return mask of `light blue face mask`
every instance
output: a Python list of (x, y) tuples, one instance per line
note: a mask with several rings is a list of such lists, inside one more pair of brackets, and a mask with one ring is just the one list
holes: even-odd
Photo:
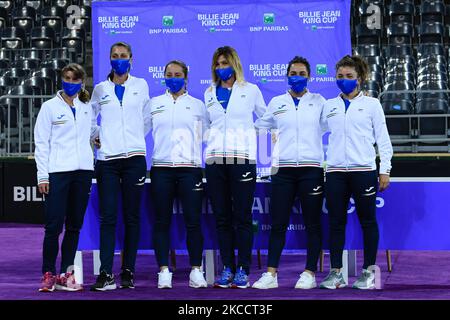
[(172, 77), (174, 78), (165, 78), (165, 83), (166, 85), (172, 93), (174, 93), (178, 92), (184, 87), (185, 83), (185, 79), (183, 78), (178, 78)]

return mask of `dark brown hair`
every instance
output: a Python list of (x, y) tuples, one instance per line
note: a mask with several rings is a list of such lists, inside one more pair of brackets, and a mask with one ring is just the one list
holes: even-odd
[(366, 81), (370, 72), (369, 66), (366, 60), (362, 57), (358, 55), (352, 55), (354, 56), (347, 55), (342, 58), (342, 59), (338, 61), (335, 67), (336, 71), (341, 67), (353, 67), (355, 70), (361, 82), (360, 85), (363, 85)]
[[(114, 48), (117, 47), (122, 47), (126, 48), (130, 56), (131, 59), (132, 55), (132, 50), (130, 45), (124, 42), (117, 42), (113, 44), (110, 49), (110, 57), (112, 53)], [(107, 77), (109, 79), (112, 81), (114, 75), (114, 71), (112, 70), (111, 70)]]
[(310, 77), (311, 72), (310, 71), (310, 65), (307, 59), (300, 56), (296, 56), (289, 62), (287, 70), (287, 76), (289, 75), (290, 69), (292, 65), (292, 64), (299, 63), (304, 64), (306, 68), (308, 73), (308, 77)]
[(170, 64), (174, 64), (180, 66), (182, 69), (185, 76), (185, 79), (187, 79), (188, 75), (188, 68), (186, 64), (182, 61), (178, 60), (173, 60), (169, 62), (165, 65), (164, 72), (164, 76), (165, 74), (167, 69)]
[[(86, 78), (86, 73), (82, 66), (78, 64), (74, 63), (71, 63), (67, 65), (61, 70), (61, 76), (64, 77), (67, 72), (72, 72), (74, 76), (74, 80), (78, 80), (81, 79), (83, 84), (85, 82)], [(78, 97), (83, 103), (87, 103), (88, 102), (90, 98), (90, 94), (89, 93), (86, 89), (82, 88), (78, 95)]]

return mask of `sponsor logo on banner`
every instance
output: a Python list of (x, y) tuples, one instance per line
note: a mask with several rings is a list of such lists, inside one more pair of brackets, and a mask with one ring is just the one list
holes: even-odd
[(139, 21), (139, 16), (135, 15), (125, 15), (121, 16), (115, 15), (117, 16), (99, 16), (97, 19), (97, 23), (100, 28), (105, 31), (105, 34), (113, 35), (120, 34), (132, 34), (135, 27)]
[(304, 25), (307, 30), (315, 31), (323, 29), (335, 29), (336, 24), (341, 17), (341, 10), (318, 10), (316, 11), (299, 11), (298, 15), (300, 22)]
[(205, 27), (205, 31), (213, 33), (216, 32), (232, 32), (233, 28), (232, 27), (236, 24), (239, 19), (239, 13), (209, 13), (205, 14), (199, 13), (197, 15), (197, 19), (201, 24), (202, 27)]
[(258, 82), (265, 84), (271, 82), (286, 82), (286, 75), (288, 64), (284, 63), (261, 63), (259, 64), (249, 64), (249, 70), (250, 74), (255, 78), (260, 80)]
[(188, 33), (188, 28), (184, 27), (180, 27), (176, 26), (175, 19), (176, 18), (172, 15), (163, 15), (161, 19), (161, 28), (153, 28), (149, 29), (149, 34), (151, 35), (164, 34), (184, 34)]
[(316, 64), (315, 69), (315, 76), (311, 76), (309, 82), (318, 82), (322, 83), (329, 82), (335, 82), (335, 80), (336, 80), (334, 76), (328, 76), (328, 68), (327, 64)]
[(262, 25), (256, 26), (250, 26), (249, 28), (250, 32), (285, 32), (289, 31), (289, 27), (286, 25), (276, 25), (275, 22), (276, 22), (274, 13), (264, 13), (262, 17)]

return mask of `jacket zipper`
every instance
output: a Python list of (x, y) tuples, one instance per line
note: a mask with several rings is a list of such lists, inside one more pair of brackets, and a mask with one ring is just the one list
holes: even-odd
[(296, 111), (296, 148), (297, 152), (296, 163), (297, 167), (299, 164), (299, 134), (298, 129), (299, 131), (298, 114), (298, 107), (300, 103), (300, 100), (298, 105), (295, 105), (295, 101), (294, 104)]
[(124, 114), (123, 101), (125, 97), (125, 91), (122, 97), (122, 101), (119, 101), (120, 105), (121, 113), (122, 133), (123, 139), (124, 152), (126, 157), (128, 157), (128, 151), (126, 146), (125, 131)]
[[(174, 129), (174, 113), (176, 102), (176, 101), (172, 96), (173, 102), (171, 117), (171, 136), (173, 135)], [(173, 158), (172, 161), (172, 165), (175, 166), (175, 162)], [(174, 148), (173, 143), (172, 145), (172, 151)]]

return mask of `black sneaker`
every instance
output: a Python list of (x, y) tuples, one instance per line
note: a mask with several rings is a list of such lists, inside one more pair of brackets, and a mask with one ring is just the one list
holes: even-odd
[(134, 276), (132, 272), (128, 269), (124, 269), (120, 275), (121, 279), (120, 288), (129, 288), (133, 289), (135, 288), (134, 283)]
[(109, 275), (104, 271), (103, 270), (97, 278), (96, 283), (91, 286), (90, 289), (92, 291), (101, 291), (114, 290), (117, 288), (116, 285), (113, 275)]

